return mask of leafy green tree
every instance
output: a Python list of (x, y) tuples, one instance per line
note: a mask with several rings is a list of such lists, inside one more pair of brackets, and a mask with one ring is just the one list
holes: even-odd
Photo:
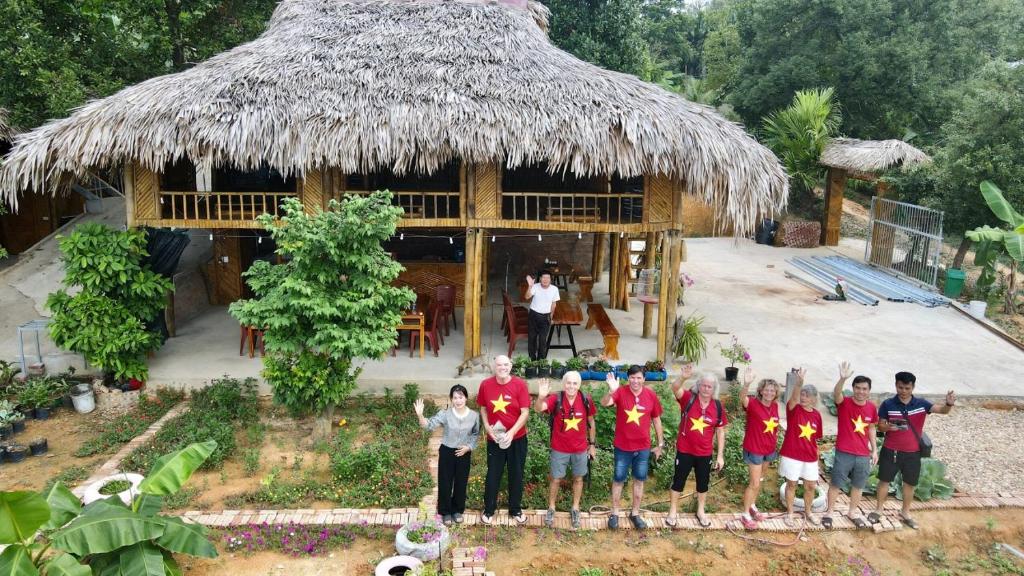
[(651, 77), (652, 64), (644, 34), (644, 24), (641, 0), (541, 0), (551, 10), (550, 37), (554, 44), (582, 59), (609, 69), (636, 75), (647, 80)]
[(392, 193), (384, 191), (365, 196), (350, 196), (340, 203), (332, 200), (328, 209), (309, 216), (298, 199), (287, 199), (282, 207), (284, 215), (279, 223), (269, 214), (256, 219), (270, 232), (285, 263), (276, 265), (258, 260), (244, 275), (256, 298), (232, 303), (229, 312), (243, 324), (265, 328), (264, 377), (273, 388), (275, 400), (295, 411), (315, 410), (321, 415), (315, 436), (322, 438), (328, 436), (335, 406), (353, 391), (361, 369), (353, 364), (357, 359), (382, 357), (395, 343), (402, 310), (415, 298), (410, 289), (391, 285), (403, 268), (380, 245), (394, 234), (402, 209), (391, 204)]
[(742, 58), (730, 100), (747, 123), (753, 123), (772, 110), (782, 107), (796, 91), (823, 85), (833, 86), (844, 107), (844, 132), (860, 138), (899, 138), (909, 127), (928, 138), (952, 112), (957, 88), (987, 62), (1007, 57), (1020, 47), (1019, 32), (1024, 21), (1024, 4), (1014, 0), (750, 0), (746, 9), (734, 11)]
[(762, 133), (765, 144), (780, 158), (790, 178), (794, 193), (804, 195), (797, 200), (806, 200), (811, 197), (809, 193), (825, 174), (825, 168), (819, 164), (820, 156), (830, 138), (835, 134), (841, 122), (838, 105), (834, 100), (834, 92), (832, 88), (798, 91), (790, 106), (772, 113), (763, 120)]
[(62, 348), (83, 354), (87, 362), (112, 374), (119, 380), (134, 378), (145, 380), (149, 373), (144, 359), (147, 352), (158, 349), (162, 343), (161, 334), (146, 327), (164, 309), (166, 292), (173, 290), (173, 283), (146, 267), (146, 233), (139, 230), (117, 231), (101, 224), (89, 223), (80, 226), (59, 242), (65, 273), (64, 288), (49, 295), (46, 306), (53, 314), (49, 329), (54, 342)]
[(684, 75), (694, 77), (702, 77), (704, 73), (703, 58), (703, 46), (709, 31), (705, 11), (688, 6), (684, 0), (647, 0), (642, 7), (642, 14), (644, 22), (645, 37), (655, 68), (650, 79), (657, 82), (661, 80), (662, 75)]
[[(94, 502), (84, 507), (63, 483), (58, 482), (45, 494), (24, 491), (0, 492), (0, 544), (8, 545), (0, 556), (0, 573), (22, 576), (88, 576), (92, 574), (133, 574), (174, 576), (182, 573), (174, 557), (175, 553), (210, 558), (218, 556), (216, 550), (207, 538), (205, 526), (187, 523), (178, 518), (160, 515), (164, 497), (178, 492), (182, 486), (216, 448), (216, 441), (195, 444), (163, 456), (156, 461), (128, 506), (116, 496)], [(43, 538), (36, 538), (36, 531), (43, 531)], [(55, 554), (45, 554), (51, 548), (57, 550)]]
[(994, 283), (996, 272), (1000, 257), (1007, 255), (1010, 269), (1004, 304), (1004, 311), (1009, 314), (1015, 314), (1017, 310), (1016, 302), (1017, 296), (1016, 278), (1017, 272), (1024, 260), (1024, 218), (1005, 198), (1002, 191), (992, 182), (985, 181), (980, 184), (981, 193), (988, 207), (996, 217), (1004, 223), (1005, 228), (996, 228), (986, 225), (966, 232), (966, 237), (976, 243), (975, 263), (984, 268), (977, 282), (977, 287), (983, 296), (987, 296)]

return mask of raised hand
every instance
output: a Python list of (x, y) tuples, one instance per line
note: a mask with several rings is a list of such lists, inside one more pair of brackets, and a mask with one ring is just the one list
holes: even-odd
[(532, 275), (526, 275), (526, 280), (528, 287), (532, 287), (534, 285), (535, 281), (535, 280)]
[(550, 382), (548, 378), (544, 378), (540, 380), (538, 388), (538, 398), (545, 398), (549, 395), (550, 391)]
[(853, 374), (852, 367), (848, 361), (842, 361), (839, 365), (839, 369), (840, 379), (845, 381), (850, 378)]
[(693, 375), (694, 371), (694, 367), (692, 362), (688, 362), (682, 366), (681, 371), (681, 377), (684, 381), (690, 379)]
[(798, 380), (802, 383), (804, 382), (806, 374), (806, 368), (800, 367), (796, 372)]
[(953, 390), (949, 390), (946, 395), (946, 404), (950, 406), (954, 405), (956, 401), (956, 395)]
[(618, 379), (613, 372), (608, 372), (606, 379), (608, 385), (611, 393), (615, 393), (618, 388), (619, 388), (620, 384)]
[(756, 372), (753, 371), (752, 367), (749, 366), (745, 368), (743, 376), (743, 382), (746, 387), (753, 383), (756, 379)]
[(414, 410), (418, 416), (423, 416), (424, 408), (424, 403), (422, 399), (417, 399), (414, 403)]

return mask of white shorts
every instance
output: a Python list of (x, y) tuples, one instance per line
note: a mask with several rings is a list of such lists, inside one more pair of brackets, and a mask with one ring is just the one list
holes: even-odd
[(817, 482), (819, 478), (819, 469), (817, 461), (811, 462), (804, 462), (783, 456), (780, 456), (779, 475), (790, 481), (796, 481), (801, 480)]

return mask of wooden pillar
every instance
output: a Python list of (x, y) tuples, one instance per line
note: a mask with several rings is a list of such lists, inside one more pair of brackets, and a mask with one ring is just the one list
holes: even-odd
[(464, 310), (463, 314), (464, 326), (464, 361), (475, 356), (475, 344), (477, 340), (476, 330), (479, 323), (478, 319), (479, 309), (478, 305), (479, 299), (476, 294), (478, 288), (476, 282), (478, 262), (477, 243), (477, 230), (473, 228), (466, 228), (466, 244), (465, 248), (466, 266), (464, 292)]
[(127, 228), (132, 229), (137, 227), (136, 221), (135, 198), (135, 162), (130, 162), (125, 165), (124, 172), (122, 178), (122, 190), (125, 198), (126, 220)]
[[(655, 269), (656, 251), (656, 233), (650, 232), (646, 234), (645, 245), (645, 252), (644, 269)], [(654, 308), (654, 304), (646, 303), (644, 305), (642, 337), (646, 338), (650, 337)]]
[(891, 267), (893, 263), (896, 230), (890, 226), (877, 224), (877, 220), (891, 221), (894, 204), (887, 202), (874, 202), (872, 208), (874, 212), (872, 216), (876, 223), (871, 230), (869, 263), (885, 268)]
[(486, 289), (487, 261), (488, 251), (485, 245), (486, 230), (478, 229), (475, 239), (476, 245), (475, 252), (477, 256), (476, 277), (476, 296), (474, 304), (476, 309), (473, 342), (473, 357), (478, 356), (482, 353), (482, 319), (486, 311)]
[(630, 282), (632, 279), (632, 269), (629, 236), (619, 240), (619, 247), (621, 252), (620, 257), (620, 274), (619, 279), (620, 290), (618, 296), (618, 308), (628, 312), (630, 308)]
[(670, 255), (672, 251), (672, 236), (675, 231), (666, 231), (662, 236), (661, 250), (662, 254), (663, 268), (660, 285), (659, 296), (659, 313), (657, 316), (657, 333), (656, 356), (660, 359), (667, 359), (666, 351), (670, 345), (668, 341), (667, 334), (666, 319), (667, 315), (665, 312), (668, 307), (667, 303), (670, 295), (670, 275), (666, 272), (670, 265)]
[(835, 168), (829, 168), (827, 178), (821, 232), (821, 244), (827, 246), (835, 246), (839, 243), (844, 191), (847, 175), (846, 170)]
[(619, 242), (618, 234), (612, 233), (609, 236), (609, 260), (610, 264), (609, 269), (608, 289), (609, 293), (609, 308), (615, 309), (617, 300), (617, 279), (618, 275), (620, 250), (618, 246)]
[(606, 245), (604, 235), (600, 233), (594, 233), (593, 238), (594, 246), (593, 251), (591, 275), (595, 284), (599, 283), (601, 278), (601, 274), (604, 266), (605, 252)]

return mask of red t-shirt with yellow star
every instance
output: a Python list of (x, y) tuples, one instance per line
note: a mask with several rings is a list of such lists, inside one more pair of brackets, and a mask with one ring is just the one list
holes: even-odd
[(877, 409), (873, 403), (868, 401), (862, 406), (858, 406), (851, 398), (847, 397), (837, 406), (838, 426), (836, 449), (840, 451), (858, 456), (870, 456), (869, 437), (869, 426), (877, 424), (878, 418)]
[[(564, 397), (558, 413), (554, 414), (554, 421), (551, 436), (551, 448), (556, 451), (564, 453), (579, 453), (587, 450), (588, 446), (587, 430), (588, 426), (587, 418), (596, 414), (596, 407), (593, 401), (589, 401), (589, 414), (585, 414), (582, 393), (578, 393), (571, 403)], [(545, 401), (547, 410), (544, 412), (549, 413), (555, 409), (558, 397), (562, 392), (548, 395)]]
[(639, 394), (635, 396), (629, 386), (625, 385), (618, 388), (612, 395), (612, 399), (616, 407), (616, 423), (614, 439), (614, 447), (624, 451), (636, 451), (651, 449), (651, 419), (658, 417), (662, 414), (662, 407), (656, 393), (645, 386)]
[[(491, 376), (481, 382), (476, 399), (477, 405), (485, 409), (488, 424), (493, 426), (500, 421), (506, 430), (513, 426), (520, 416), (521, 408), (529, 408), (531, 399), (526, 382), (518, 377), (512, 376), (509, 382), (503, 385), (498, 383), (496, 377)], [(526, 424), (514, 435), (514, 439), (519, 439), (527, 434)], [(487, 441), (491, 441), (489, 435)]]
[(787, 409), (787, 426), (780, 454), (791, 459), (803, 462), (816, 462), (818, 458), (817, 439), (822, 436), (822, 419), (820, 413), (815, 409), (808, 411), (798, 404), (792, 409)]
[[(713, 451), (713, 440), (719, 419), (717, 404), (712, 398), (706, 407), (702, 409), (700, 399), (696, 398), (687, 414), (681, 414), (676, 448), (678, 452), (701, 457), (711, 456)], [(687, 389), (677, 401), (680, 405), (680, 409), (684, 410), (689, 402), (693, 392)], [(722, 427), (728, 423), (724, 408), (721, 417)]]
[(762, 456), (767, 456), (772, 454), (776, 451), (779, 426), (779, 414), (778, 403), (773, 401), (767, 408), (760, 400), (753, 396), (748, 399), (746, 411), (746, 419), (743, 449), (752, 454)]

